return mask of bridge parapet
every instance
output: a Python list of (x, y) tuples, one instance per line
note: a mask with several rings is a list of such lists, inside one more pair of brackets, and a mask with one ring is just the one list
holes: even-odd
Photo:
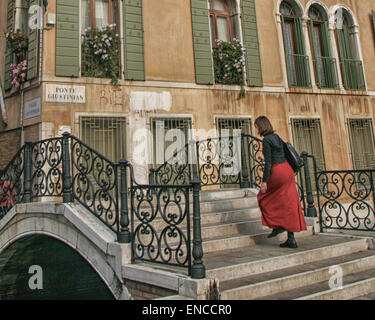
[(101, 221), (97, 219), (80, 204), (53, 202), (33, 202), (35, 203), (16, 204), (0, 222), (0, 253), (14, 242), (23, 237), (35, 234), (41, 234), (55, 238), (63, 242), (78, 252), (93, 268), (105, 283), (116, 299), (132, 299), (122, 280), (122, 266), (131, 263), (131, 245), (117, 243), (117, 234), (105, 226)]

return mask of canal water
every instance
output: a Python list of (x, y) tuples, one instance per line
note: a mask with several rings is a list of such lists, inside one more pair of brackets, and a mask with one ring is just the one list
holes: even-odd
[(75, 251), (70, 247), (58, 240), (44, 235), (34, 235), (21, 238), (7, 248), (0, 255), (0, 300), (110, 300), (114, 300), (113, 296), (105, 284), (92, 267)]

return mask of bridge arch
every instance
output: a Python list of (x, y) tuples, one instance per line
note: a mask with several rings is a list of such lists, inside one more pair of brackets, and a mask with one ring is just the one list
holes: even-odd
[(13, 246), (19, 242), (26, 241), (31, 237), (45, 237), (49, 242), (53, 241), (57, 242), (75, 252), (81, 257), (103, 283), (114, 298), (123, 300), (132, 299), (122, 280), (121, 271), (121, 249), (116, 241), (116, 235), (98, 222), (96, 218), (86, 211), (80, 205), (74, 204), (50, 203), (29, 203), (15, 206), (4, 218), (0, 220), (0, 256)]

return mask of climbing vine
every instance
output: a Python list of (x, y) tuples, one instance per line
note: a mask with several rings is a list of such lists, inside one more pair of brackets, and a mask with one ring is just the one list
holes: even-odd
[(215, 77), (215, 82), (223, 84), (233, 84), (240, 85), (241, 89), (238, 98), (243, 98), (245, 95), (244, 80), (245, 52), (246, 48), (243, 48), (239, 40), (233, 38), (233, 42), (228, 42), (220, 40), (217, 41), (217, 46), (213, 50), (214, 69)]
[(110, 78), (113, 85), (118, 85), (119, 75), (119, 35), (116, 30), (116, 25), (113, 24), (102, 28), (88, 28), (84, 30), (82, 45), (82, 75), (87, 77)]

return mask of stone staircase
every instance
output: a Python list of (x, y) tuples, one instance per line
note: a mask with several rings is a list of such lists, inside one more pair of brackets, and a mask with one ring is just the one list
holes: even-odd
[[(308, 230), (295, 234), (299, 247), (296, 249), (280, 248), (279, 243), (284, 242), (287, 236), (285, 232), (272, 239), (266, 238), (271, 230), (262, 226), (260, 213), (256, 197), (257, 191), (253, 189), (222, 189), (211, 191), (201, 191), (201, 210), (202, 240), (207, 278), (215, 279), (218, 292), (217, 297), (222, 300), (280, 299), (371, 299), (375, 294), (375, 255), (373, 238), (319, 233), (319, 226), (317, 218), (306, 218)], [(180, 271), (162, 266), (164, 281), (169, 275), (178, 277)], [(191, 299), (184, 294), (163, 298), (166, 299)], [(154, 272), (159, 268), (143, 262), (143, 268), (152, 268)], [(342, 273), (342, 288), (337, 288), (341, 283), (335, 278)]]
[[(212, 191), (203, 191), (201, 195), (201, 217), (203, 246), (204, 254), (206, 255), (214, 252), (226, 250), (233, 250), (258, 244), (271, 242), (275, 244), (280, 242), (276, 238), (272, 240), (268, 239), (267, 237), (271, 230), (262, 226), (260, 212), (256, 198), (257, 190), (251, 189), (240, 189), (230, 190), (223, 189)], [(295, 235), (297, 239), (315, 233), (316, 224), (314, 225), (315, 219), (307, 219), (308, 229)], [(279, 236), (279, 239), (286, 239), (286, 233)]]

